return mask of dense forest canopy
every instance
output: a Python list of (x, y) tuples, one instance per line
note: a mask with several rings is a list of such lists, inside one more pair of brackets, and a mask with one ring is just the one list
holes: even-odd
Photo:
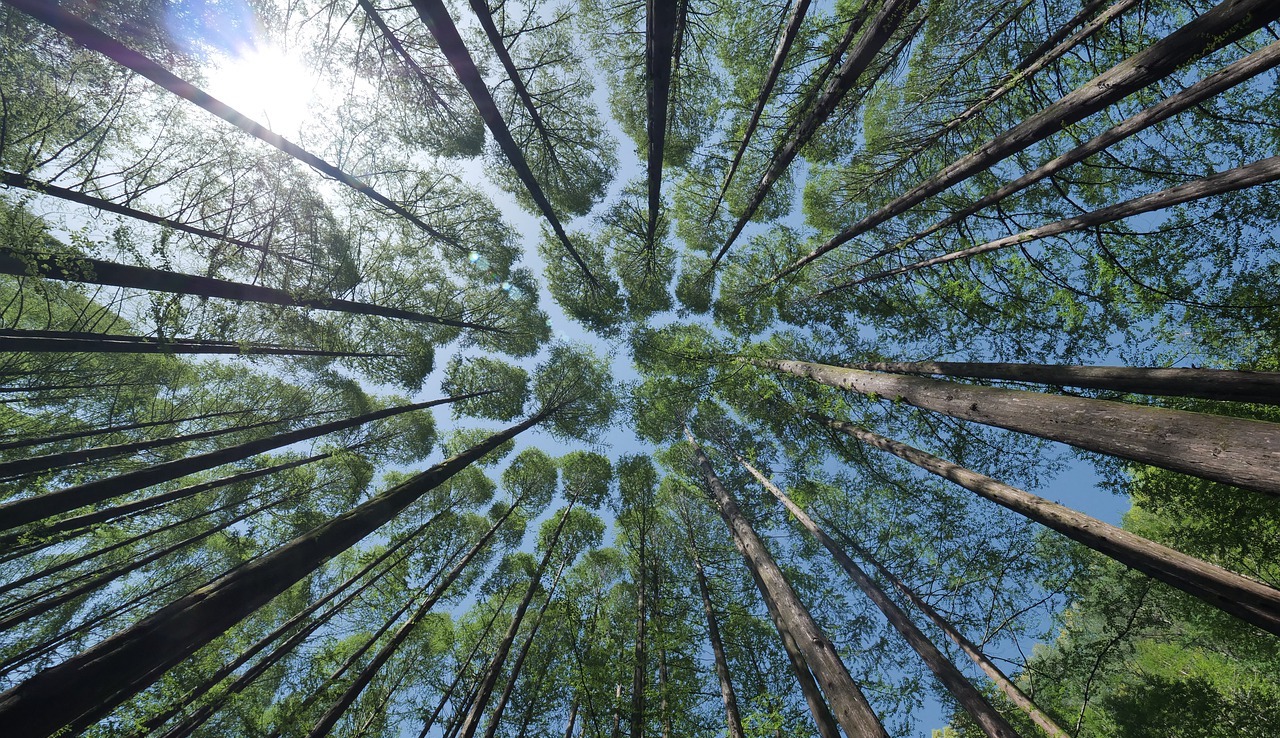
[(1280, 4), (1270, 0), (623, 0), (409, 0), (0, 0), (0, 732), (7, 736), (771, 737), (1210, 738), (1280, 735)]

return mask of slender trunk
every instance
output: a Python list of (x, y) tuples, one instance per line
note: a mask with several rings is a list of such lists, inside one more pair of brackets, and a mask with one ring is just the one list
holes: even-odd
[(92, 207), (96, 210), (109, 212), (243, 248), (254, 250), (266, 254), (315, 267), (315, 263), (298, 257), (274, 252), (263, 246), (160, 216), (155, 215), (76, 191), (32, 179), (16, 172), (0, 171), (0, 184), (10, 187), (15, 187)]
[(494, 738), (496, 734), (505, 710), (535, 639), (546, 612), (549, 607), (564, 570), (569, 562), (567, 556), (561, 563), (546, 594), (544, 601), (534, 618), (508, 675), (504, 688), (499, 697), (489, 718), (484, 738)]
[(890, 572), (875, 558), (848, 536), (824, 521), (852, 548), (857, 555), (871, 564), (939, 628), (946, 633), (977, 666), (997, 685), (1010, 701), (1024, 711), (1033, 722), (1052, 738), (1071, 738), (1069, 734), (1035, 705), (1033, 701), (988, 658), (977, 645), (965, 638), (956, 628), (925, 601)]
[(886, 0), (865, 31), (857, 40), (845, 61), (815, 102), (813, 110), (795, 128), (790, 139), (779, 149), (736, 222), (725, 242), (711, 261), (713, 270), (754, 215), (779, 177), (783, 174), (856, 83), (919, 2), (919, 0)]
[[(0, 551), (9, 551), (13, 547), (23, 547), (29, 540), (36, 548), (22, 551), (23, 554), (64, 541), (81, 534), (91, 526), (150, 509), (175, 500), (193, 496), (206, 491), (254, 479), (290, 469), (330, 457), (333, 454), (325, 453), (298, 460), (261, 468), (182, 488), (132, 502), (114, 506), (64, 519), (48, 525), (0, 537)], [(56, 534), (69, 532), (74, 535), (60, 536)]]
[(622, 714), (622, 685), (619, 681), (615, 686), (615, 695), (613, 713), (612, 738), (622, 738), (621, 726)]
[(739, 463), (787, 508), (800, 523), (831, 555), (850, 578), (877, 607), (923, 661), (933, 674), (971, 717), (982, 732), (990, 738), (1016, 738), (1019, 734), (959, 670), (921, 631), (905, 612), (885, 594), (875, 582), (797, 505), (779, 488), (741, 456), (736, 456)]
[(462, 453), (445, 460), (267, 554), (232, 570), (209, 586), (176, 601), (124, 631), (110, 637), (85, 652), (41, 672), (0, 695), (0, 719), (15, 738), (49, 735), (68, 723), (95, 720), (160, 678), (165, 672), (335, 556), (385, 524), (405, 508), (498, 446), (543, 421), (555, 408), (547, 408), (526, 420), (493, 435)]
[(462, 39), (443, 0), (412, 0), (413, 5), (432, 34), (463, 87), (467, 90), (495, 141), (529, 192), (530, 196), (561, 242), (592, 286), (599, 288), (599, 283), (570, 241), (552, 207), (527, 162), (520, 147), (515, 141), (495, 102)]
[[(810, 4), (810, 0), (794, 0), (787, 21), (779, 37), (771, 63), (756, 99), (743, 136), (729, 166), (712, 208), (708, 223), (713, 220), (754, 134), (761, 116), (784, 65), (787, 56), (797, 36)], [(866, 9), (871, 3), (864, 3), (862, 7)]]
[(488, 663), (475, 698), (471, 704), (460, 731), (461, 738), (473, 738), (499, 678), (523, 620), (554, 552), (556, 544), (573, 508), (573, 498), (569, 502), (562, 514), (552, 535), (547, 543), (547, 550), (534, 573), (504, 635), (495, 653)]
[(250, 411), (244, 410), (231, 410), (170, 419), (134, 423), (62, 433), (10, 442), (0, 443), (0, 451), (5, 451), (33, 446), (50, 444), (100, 435), (124, 432), (165, 425), (172, 425), (233, 415), (243, 415)]
[(1129, 567), (1166, 583), (1273, 634), (1280, 634), (1280, 591), (1261, 583), (1154, 542), (904, 444), (883, 437), (851, 424), (815, 414), (809, 414), (815, 421), (903, 459), (1052, 529)]
[(783, 269), (769, 281), (776, 281), (800, 269), (826, 253), (965, 179), (1104, 109), (1135, 92), (1170, 75), (1188, 63), (1233, 43), (1280, 17), (1280, 5), (1270, 0), (1225, 0), (1220, 4), (1144, 50), (1117, 65), (949, 165), (925, 181), (860, 220), (811, 252)]
[[(1110, 128), (1086, 142), (1055, 158), (957, 211), (941, 221), (859, 261), (855, 266), (860, 266), (899, 250), (928, 236), (957, 224), (979, 211), (1111, 146), (1207, 100), (1280, 64), (1280, 42), (1274, 42)], [(818, 294), (825, 295), (853, 285), (847, 282), (824, 290)]]
[(1062, 220), (1032, 228), (975, 246), (917, 262), (877, 272), (850, 282), (851, 287), (949, 262), (955, 261), (1049, 237), (1077, 231), (1142, 214), (1161, 210), (1181, 204), (1280, 180), (1280, 155), (1178, 185), (1163, 190)]
[(990, 379), (1105, 390), (1147, 395), (1203, 398), (1216, 400), (1280, 405), (1280, 372), (1259, 372), (1202, 368), (1051, 365), (1024, 363), (928, 362), (881, 362), (845, 365), (849, 368), (866, 371)]
[(646, 565), (646, 548), (645, 541), (647, 534), (642, 524), (640, 534), (638, 572), (636, 579), (636, 599), (637, 613), (635, 621), (635, 639), (633, 649), (631, 700), (629, 719), (629, 738), (639, 738), (643, 735), (646, 709), (647, 643), (646, 644), (647, 606), (646, 598), (647, 592), (645, 571)]
[(886, 732), (837, 653), (834, 645), (813, 619), (750, 524), (741, 512), (734, 498), (715, 475), (709, 460), (686, 426), (685, 435), (694, 452), (708, 489), (733, 537), (735, 545), (766, 599), (775, 602), (771, 612), (780, 635), (793, 637), (803, 660), (830, 701), (837, 721), (850, 738), (867, 737), (887, 738)]
[[(434, 516), (387, 548), (374, 559), (325, 595), (259, 639), (230, 662), (222, 666), (193, 689), (185, 693), (166, 710), (149, 719), (139, 727), (138, 735), (152, 733), (171, 719), (187, 706), (201, 697), (284, 635), (302, 623), (314, 613), (332, 601), (358, 581), (393, 556), (408, 543), (417, 539), (439, 516)], [(410, 555), (410, 550), (347, 595), (325, 615), (304, 629), (308, 634), (313, 632), (349, 603)], [(227, 689), (219, 698), (219, 703), (240, 690)], [(190, 727), (195, 728), (214, 711), (210, 710), (207, 715)], [(299, 638), (293, 645), (301, 643)], [(285, 652), (293, 650), (291, 645)]]
[[(675, 49), (678, 0), (646, 0), (646, 34), (645, 69), (647, 116), (647, 171), (648, 219), (646, 233), (646, 246), (651, 250), (655, 248), (656, 231), (661, 203), (661, 189), (665, 142), (667, 130), (672, 74), (672, 57)], [(633, 738), (638, 735), (632, 730)]]
[(354, 703), (360, 694), (440, 599), (474, 559), (486, 546), (516, 508), (513, 504), (481, 537), (452, 568), (418, 608), (379, 650), (371, 660), (352, 681), (335, 703), (317, 722), (308, 734), (309, 738), (321, 738), (329, 733), (340, 718)]
[(544, 660), (534, 681), (532, 693), (526, 702), (525, 708), (522, 713), (516, 733), (514, 738), (527, 738), (529, 729), (538, 706), (536, 698), (541, 695), (551, 664), (551, 660)]
[(158, 464), (142, 469), (22, 499), (0, 504), (0, 530), (8, 530), (32, 522), (133, 492), (141, 489), (253, 456), (268, 451), (335, 432), (354, 428), (373, 421), (462, 399), (457, 397), (390, 408), (303, 429), (295, 430), (183, 459)]
[(54, 4), (38, 0), (2, 0), (7, 4), (66, 35), (83, 47), (100, 53), (167, 90), (327, 176), (355, 190), (407, 220), (432, 237), (450, 245), (465, 253), (465, 249), (455, 240), (436, 230), (411, 212), (359, 179), (289, 141), (171, 72), (163, 66), (110, 36), (79, 17)]
[(1274, 495), (1280, 494), (1280, 424), (1110, 401), (964, 384), (915, 376), (868, 372), (813, 363), (764, 359), (751, 363), (856, 393), (890, 399), (960, 419), (1021, 432), (1078, 447)]
[(712, 648), (722, 699), (725, 708), (728, 738), (745, 738), (740, 714), (715, 611), (713, 605), (706, 575), (699, 556), (692, 528), (685, 520), (685, 527), (688, 538), (688, 542), (707, 626), (708, 638)]
[[(496, 328), (451, 318), (428, 315), (413, 311), (331, 297), (310, 298), (298, 296), (287, 290), (144, 267), (121, 264), (80, 256), (68, 263), (61, 256), (0, 248), (0, 273), (24, 276), (32, 274), (55, 280), (131, 288), (135, 289), (292, 307), (300, 307), (362, 315), (395, 318), (409, 321), (491, 332), (504, 332)], [(145, 345), (146, 339), (134, 339), (134, 344)], [(75, 342), (67, 340), (68, 347)]]
[(282, 345), (247, 342), (232, 342), (198, 339), (170, 339), (112, 334), (98, 334), (91, 337), (75, 337), (59, 335), (32, 335), (37, 333), (52, 334), (67, 333), (59, 331), (29, 331), (18, 329), (9, 329), (0, 334), (0, 353), (102, 353), (195, 355), (292, 356), (310, 356), (332, 358), (387, 358), (392, 354), (335, 351), (294, 347)]
[(658, 571), (660, 564), (656, 562), (652, 568), (653, 582), (653, 603), (652, 612), (658, 652), (659, 706), (659, 718), (662, 729), (661, 738), (672, 738), (672, 724), (668, 698), (669, 676), (667, 656), (665, 645), (666, 641), (662, 633), (663, 617), (661, 609), (661, 583)]
[(156, 382), (145, 381), (141, 382), (132, 382), (115, 381), (111, 382), (100, 382), (87, 384), (83, 383), (75, 383), (47, 385), (14, 386), (0, 387), (0, 394), (9, 393), (33, 393), (66, 390), (94, 390), (99, 392), (105, 388), (116, 390), (125, 387), (156, 386)]
[(368, 0), (356, 0), (361, 8), (378, 29), (384, 39), (400, 59), (403, 64), (416, 76), (431, 99), (432, 104), (442, 109), (452, 117), (454, 113), (445, 99), (439, 95), (429, 77), (391, 30), (376, 7)]
[(571, 701), (567, 721), (567, 726), (565, 731), (564, 738), (572, 738), (573, 731), (575, 726), (577, 714), (579, 707), (578, 701), (576, 698)]
[(300, 419), (307, 416), (301, 415), (289, 418), (268, 420), (255, 423), (155, 439), (68, 451), (0, 462), (0, 479), (59, 469), (117, 456), (131, 455), (143, 451), (202, 440), (279, 424)]

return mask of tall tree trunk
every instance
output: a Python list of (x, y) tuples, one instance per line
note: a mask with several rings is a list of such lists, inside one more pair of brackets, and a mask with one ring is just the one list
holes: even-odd
[(914, 376), (861, 371), (808, 362), (752, 359), (750, 363), (860, 394), (892, 399), (956, 418), (1025, 433), (1085, 449), (1274, 495), (1280, 495), (1280, 424), (1118, 402), (963, 384)]
[(635, 638), (633, 649), (631, 700), (629, 719), (629, 738), (642, 738), (644, 730), (646, 707), (646, 683), (648, 659), (646, 637), (647, 613), (647, 579), (645, 572), (647, 561), (647, 527), (642, 524), (639, 533), (639, 545), (637, 570), (638, 575), (635, 579), (637, 612), (635, 622)]
[(949, 165), (922, 183), (861, 219), (814, 250), (784, 268), (769, 281), (774, 282), (798, 270), (830, 251), (954, 185), (1033, 145), (1068, 126), (1084, 119), (1139, 90), (1173, 73), (1190, 61), (1228, 46), (1280, 17), (1280, 5), (1268, 0), (1225, 0), (1218, 5), (1144, 50), (1117, 65)]
[[(931, 226), (862, 259), (855, 266), (860, 266), (899, 250), (928, 236), (957, 224), (979, 211), (1111, 146), (1273, 68), (1280, 63), (1280, 42), (1274, 42), (1110, 128), (1087, 141), (973, 202)], [(819, 292), (824, 296), (852, 286), (852, 282), (846, 282)]]
[[(782, 30), (769, 68), (753, 106), (742, 138), (732, 158), (722, 184), (710, 212), (708, 223), (713, 221), (758, 125), (761, 116), (784, 65), (787, 56), (797, 36), (810, 4), (810, 0), (794, 0), (786, 23)], [(864, 3), (861, 7), (866, 10), (871, 3)]]
[[(24, 555), (40, 548), (59, 543), (82, 534), (91, 526), (153, 508), (175, 500), (192, 496), (210, 490), (270, 475), (330, 457), (330, 452), (298, 460), (252, 470), (181, 488), (165, 493), (71, 517), (43, 526), (0, 537), (0, 551), (16, 550)], [(25, 548), (28, 541), (34, 548)], [(59, 534), (72, 533), (65, 536)]]
[(459, 734), (463, 738), (473, 738), (479, 726), (480, 721), (491, 697), (526, 613), (552, 557), (561, 532), (568, 521), (574, 502), (571, 497), (547, 544), (547, 550), (535, 571), (515, 612), (503, 638), (485, 670), (476, 697), (471, 704)]
[(728, 738), (745, 738), (740, 714), (715, 611), (713, 605), (707, 578), (698, 551), (692, 528), (686, 519), (685, 526), (691, 558), (693, 564), (707, 626), (708, 638), (711, 645), (723, 704), (725, 709)]
[(655, 562), (652, 568), (653, 588), (652, 605), (652, 617), (654, 629), (657, 633), (656, 638), (658, 653), (659, 707), (659, 719), (662, 727), (661, 738), (672, 738), (672, 723), (669, 705), (669, 675), (666, 644), (662, 631), (663, 622), (661, 592), (661, 580), (659, 574), (660, 563)]
[(809, 414), (815, 421), (903, 459), (1058, 532), (1127, 566), (1166, 583), (1271, 633), (1280, 635), (1280, 591), (1261, 583), (1154, 542), (909, 446), (878, 435), (852, 424), (815, 414)]
[[(678, 0), (646, 0), (646, 32), (645, 71), (647, 114), (647, 178), (648, 216), (646, 234), (646, 247), (652, 251), (655, 247), (656, 233), (661, 201), (661, 189), (665, 142), (667, 130), (672, 76), (672, 57), (675, 51)], [(632, 738), (638, 738), (633, 728)]]
[(461, 244), (427, 224), (416, 215), (359, 179), (289, 141), (171, 72), (163, 66), (108, 35), (81, 18), (52, 3), (41, 0), (2, 0), (7, 4), (66, 35), (85, 48), (98, 52), (180, 97), (329, 177), (357, 191), (405, 219), (432, 237), (455, 248), (461, 253), (468, 252)]
[[(2, 329), (0, 333), (0, 353), (97, 353), (283, 356), (310, 356), (332, 358), (386, 358), (393, 354), (334, 351), (264, 343), (220, 341), (203, 339), (171, 339), (115, 334), (76, 334), (66, 331), (40, 331), (17, 329)], [(0, 253), (0, 273), (4, 256)]]
[(599, 288), (599, 283), (570, 241), (552, 207), (527, 162), (520, 147), (515, 141), (495, 102), (462, 39), (443, 0), (412, 0), (413, 5), (437, 42), (460, 82), (470, 95), (493, 138), (525, 186), (534, 202), (560, 241), (593, 287)]
[(442, 109), (453, 118), (457, 117), (446, 100), (439, 95), (429, 77), (404, 46), (386, 23), (381, 14), (370, 0), (356, 0), (372, 23), (377, 27), (383, 38), (396, 54), (407, 69), (409, 69), (420, 82), (431, 99), (432, 104)]
[(741, 456), (736, 456), (739, 463), (787, 508), (800, 523), (831, 555), (850, 578), (877, 607), (895, 629), (899, 632), (939, 681), (971, 717), (983, 733), (991, 738), (1017, 738), (1019, 734), (944, 654), (919, 629), (906, 613), (884, 593), (876, 583), (797, 505), (779, 488)]
[(0, 443), (0, 451), (5, 451), (39, 445), (51, 444), (100, 435), (125, 432), (166, 425), (177, 425), (183, 423), (236, 415), (248, 414), (249, 410), (231, 410), (170, 419), (131, 423), (113, 426), (66, 432), (38, 437), (31, 437), (21, 440)]
[(91, 207), (99, 211), (109, 212), (235, 246), (253, 250), (280, 258), (314, 267), (319, 266), (308, 260), (295, 256), (273, 252), (266, 247), (216, 232), (145, 212), (80, 192), (33, 179), (15, 172), (0, 171), (0, 184), (54, 197), (67, 201)]
[(830, 701), (835, 718), (849, 737), (887, 738), (887, 734), (838, 655), (833, 644), (813, 619), (750, 524), (742, 514), (735, 500), (714, 473), (709, 460), (686, 427), (685, 435), (693, 450), (711, 496), (732, 534), (736, 547), (766, 598), (775, 600), (775, 624), (779, 632), (793, 637), (808, 667)]
[(0, 504), (0, 530), (8, 530), (28, 523), (136, 491), (141, 489), (253, 456), (260, 453), (400, 414), (460, 400), (465, 397), (457, 397), (412, 404), (372, 412), (350, 418), (292, 431), (183, 459), (158, 464), (142, 469), (22, 499)]
[(502, 333), (501, 329), (451, 318), (434, 316), (398, 308), (375, 305), (332, 297), (316, 298), (299, 297), (286, 290), (143, 267), (120, 264), (79, 256), (69, 263), (61, 256), (20, 251), (2, 246), (0, 250), (0, 273), (22, 276), (31, 274), (64, 281), (114, 286), (204, 297), (211, 297), (291, 307), (301, 307), (363, 315), (395, 318), (415, 322)]
[(573, 738), (573, 732), (579, 707), (578, 701), (576, 698), (571, 701), (567, 721), (567, 726), (565, 731), (564, 738)]
[(1105, 390), (1148, 395), (1203, 398), (1216, 400), (1280, 405), (1280, 372), (1258, 372), (1202, 368), (1053, 365), (1028, 363), (927, 362), (882, 362), (851, 364), (846, 367), (866, 371), (990, 379)]
[(997, 685), (1010, 701), (1024, 711), (1027, 716), (1051, 738), (1071, 738), (1067, 732), (1035, 705), (1033, 701), (984, 654), (979, 647), (961, 634), (955, 626), (940, 615), (937, 611), (894, 575), (880, 562), (845, 533), (831, 526), (844, 541), (860, 557), (871, 564), (918, 609), (922, 612), (956, 644)]
[(417, 609), (379, 650), (371, 660), (356, 676), (326, 713), (319, 719), (308, 734), (308, 738), (321, 738), (329, 734), (340, 718), (354, 703), (364, 689), (448, 590), (475, 558), (487, 545), (516, 508), (514, 503), (482, 536), (451, 569)]
[(1072, 217), (1032, 228), (968, 248), (871, 274), (852, 281), (850, 287), (921, 269), (967, 258), (1040, 239), (1072, 232), (1210, 197), (1280, 180), (1280, 155), (1178, 185), (1166, 189)]
[(405, 508), (511, 438), (543, 421), (556, 408), (546, 408), (528, 419), (491, 436), (462, 453), (445, 460), (267, 554), (234, 569), (210, 585), (176, 601), (124, 631), (110, 637), (85, 652), (41, 672), (0, 695), (0, 720), (16, 738), (49, 735), (68, 723), (97, 719), (160, 678), (164, 673), (328, 560), (385, 524)]
[(848, 57), (816, 101), (813, 109), (795, 129), (773, 158), (726, 240), (712, 260), (711, 270), (717, 265), (764, 201), (773, 185), (791, 164), (856, 83), (919, 2), (919, 0), (887, 0), (854, 45)]

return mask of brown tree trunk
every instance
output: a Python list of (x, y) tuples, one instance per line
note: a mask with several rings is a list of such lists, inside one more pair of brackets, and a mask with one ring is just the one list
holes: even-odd
[(330, 433), (357, 427), (373, 421), (463, 399), (459, 397), (441, 399), (380, 410), (346, 419), (283, 433), (188, 458), (158, 464), (142, 469), (22, 499), (0, 504), (0, 530), (6, 530), (168, 481)]
[(970, 470), (912, 447), (878, 435), (852, 424), (815, 414), (809, 414), (815, 421), (903, 459), (1052, 529), (1125, 565), (1168, 584), (1271, 633), (1280, 635), (1280, 591), (1210, 563), (1205, 562)]
[(95, 720), (160, 678), (164, 673), (327, 561), (385, 524), (405, 508), (498, 446), (543, 421), (554, 409), (548, 409), (493, 435), (462, 453), (445, 460), (267, 554), (234, 569), (210, 585), (176, 601), (120, 633), (111, 636), (85, 652), (41, 672), (0, 695), (0, 721), (15, 738), (49, 735), (69, 723)]
[(930, 362), (883, 362), (851, 364), (846, 367), (866, 371), (990, 379), (1105, 390), (1148, 395), (1203, 398), (1217, 400), (1280, 405), (1280, 372), (1259, 372), (1201, 368), (1052, 365), (1025, 363)]
[(848, 536), (836, 529), (837, 534), (851, 547), (858, 556), (870, 563), (939, 628), (944, 631), (979, 668), (997, 685), (1010, 701), (1024, 711), (1033, 722), (1052, 738), (1072, 738), (1069, 734), (1035, 705), (1033, 701), (988, 658), (977, 645), (965, 638), (956, 628), (925, 601), (890, 572), (876, 559)]
[(1280, 155), (1178, 185), (1163, 190), (1062, 220), (1032, 228), (975, 246), (917, 262), (881, 271), (852, 281), (849, 285), (854, 286), (937, 265), (967, 258), (1040, 239), (1072, 232), (1175, 206), (1181, 204), (1280, 180)]
[(1222, 416), (1100, 400), (964, 384), (913, 376), (863, 371), (807, 362), (752, 359), (750, 363), (860, 394), (890, 399), (957, 418), (1025, 433), (1085, 449), (1274, 495), (1280, 495), (1280, 424)]
[(1033, 145), (1064, 128), (1082, 120), (1139, 90), (1173, 73), (1187, 63), (1235, 42), (1280, 17), (1280, 5), (1270, 0), (1225, 0), (1218, 5), (1144, 50), (1117, 65), (944, 168), (924, 182), (863, 218), (813, 251), (784, 268), (769, 281), (776, 281), (798, 270), (830, 251), (954, 185)]
[(579, 707), (577, 699), (575, 699), (571, 702), (570, 706), (564, 738), (572, 738), (574, 728)]
[(732, 534), (735, 545), (766, 598), (775, 602), (775, 609), (770, 610), (780, 634), (793, 637), (808, 667), (830, 701), (835, 718), (850, 738), (887, 738), (887, 734), (838, 655), (833, 644), (813, 619), (788, 582), (780, 569), (738, 507), (736, 501), (715, 475), (709, 460), (686, 427), (685, 435), (691, 445), (711, 496)]
[[(677, 0), (646, 0), (646, 35), (645, 70), (647, 113), (647, 172), (648, 218), (646, 234), (646, 245), (651, 251), (655, 246), (656, 232), (661, 202), (661, 185), (672, 76), (672, 59), (676, 45)], [(632, 738), (639, 738), (633, 727), (631, 734)]]
[(939, 681), (971, 717), (983, 733), (991, 738), (1018, 738), (1019, 734), (940, 650), (919, 629), (906, 613), (884, 593), (876, 583), (797, 505), (776, 485), (742, 457), (737, 456), (739, 463), (787, 508), (806, 530), (827, 550), (849, 577), (880, 610), (892, 626), (899, 632)]
[(712, 648), (722, 700), (725, 708), (728, 738), (745, 738), (742, 722), (720, 633), (718, 620), (715, 614), (707, 578), (700, 559), (692, 528), (685, 520), (685, 526), (691, 558), (693, 564), (707, 626), (708, 638)]
[[(0, 333), (0, 353), (112, 353), (139, 354), (279, 356), (311, 356), (331, 358), (385, 358), (392, 354), (335, 351), (250, 342), (235, 342), (198, 339), (171, 339), (115, 334), (85, 334), (75, 335), (67, 331), (40, 331), (16, 329), (2, 329)], [(4, 271), (3, 262), (4, 256), (0, 253), (0, 272)]]

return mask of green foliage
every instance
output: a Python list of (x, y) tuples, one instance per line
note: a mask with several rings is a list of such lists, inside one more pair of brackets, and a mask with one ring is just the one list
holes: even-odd
[(465, 359), (458, 357), (449, 362), (441, 389), (451, 397), (474, 393), (488, 393), (452, 404), (454, 418), (466, 415), (505, 421), (509, 421), (521, 414), (527, 401), (529, 378), (528, 374), (523, 368), (483, 357)]

